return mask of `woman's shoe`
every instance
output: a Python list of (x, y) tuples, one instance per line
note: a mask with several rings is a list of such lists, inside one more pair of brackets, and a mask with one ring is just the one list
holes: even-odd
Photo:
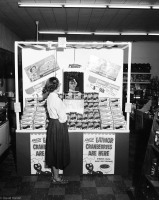
[(58, 180), (53, 177), (52, 178), (51, 182), (54, 184), (67, 184), (68, 182), (68, 180), (61, 178)]

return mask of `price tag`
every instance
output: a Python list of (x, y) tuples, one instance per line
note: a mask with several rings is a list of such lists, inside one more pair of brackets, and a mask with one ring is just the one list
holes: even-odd
[(18, 103), (14, 103), (14, 111), (17, 113), (21, 112), (21, 107), (20, 102), (16, 102)]
[(125, 106), (125, 112), (130, 113), (131, 113), (132, 104), (130, 103), (126, 103)]

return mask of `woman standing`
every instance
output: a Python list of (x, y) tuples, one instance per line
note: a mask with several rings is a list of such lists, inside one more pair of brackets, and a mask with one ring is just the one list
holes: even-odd
[(58, 94), (60, 86), (59, 80), (55, 77), (50, 77), (46, 83), (46, 84), (45, 88), (48, 93), (47, 102), (47, 109), (49, 116), (49, 121), (47, 129), (46, 142), (46, 165), (51, 168), (52, 174), (52, 181), (53, 183), (64, 184), (68, 183), (68, 181), (63, 179), (59, 176), (59, 169), (62, 170), (69, 164), (70, 160), (70, 153), (69, 140), (67, 122), (67, 118), (65, 106), (62, 101), (58, 96)]

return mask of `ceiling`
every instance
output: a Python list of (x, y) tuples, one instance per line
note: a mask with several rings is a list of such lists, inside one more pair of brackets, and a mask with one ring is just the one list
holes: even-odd
[[(159, 41), (159, 36), (140, 35), (136, 36), (115, 35), (73, 35), (65, 34), (67, 35), (47, 34), (37, 34), (37, 30), (58, 31), (62, 31), (69, 32), (67, 31), (98, 32), (146, 32), (146, 33), (153, 32), (159, 32), (159, 10), (155, 9), (127, 9), (95, 8), (23, 8), (18, 6), (18, 2), (31, 2), (42, 3), (40, 2), (49, 3), (58, 3), (87, 4), (106, 4), (111, 5), (115, 4), (126, 5), (159, 5), (159, 0), (53, 0), (20, 0), (0, 0), (0, 23), (3, 24), (20, 37), (21, 41), (36, 41), (37, 39), (40, 41), (57, 41), (58, 37), (66, 37), (67, 41)], [(37, 28), (36, 21), (40, 21)]]

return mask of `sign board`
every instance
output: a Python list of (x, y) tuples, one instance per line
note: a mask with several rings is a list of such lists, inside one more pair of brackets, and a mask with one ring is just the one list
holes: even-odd
[(115, 134), (113, 133), (93, 133), (84, 133), (83, 136), (83, 174), (114, 174), (115, 158)]
[[(45, 154), (46, 138), (46, 134), (44, 133), (31, 133), (30, 136), (30, 150), (31, 156), (30, 154), (31, 164), (31, 174), (47, 174), (51, 173), (51, 169), (46, 167), (45, 162)], [(60, 170), (60, 175), (62, 172), (62, 170)]]

